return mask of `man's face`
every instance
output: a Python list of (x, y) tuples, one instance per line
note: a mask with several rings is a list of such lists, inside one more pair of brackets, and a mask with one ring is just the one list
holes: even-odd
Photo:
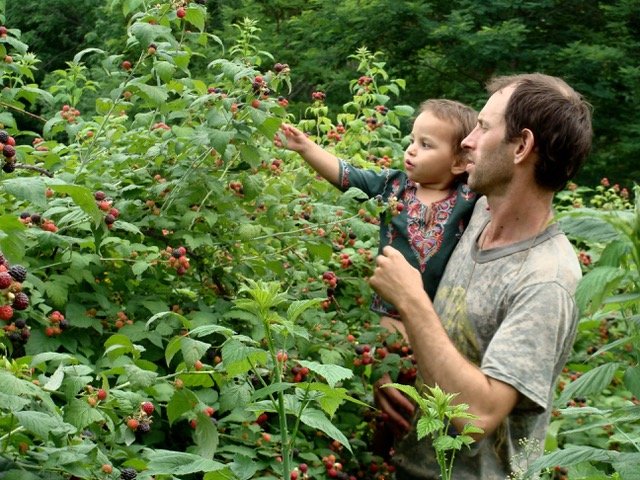
[(478, 193), (484, 194), (499, 193), (504, 191), (511, 180), (513, 173), (515, 144), (505, 142), (505, 112), (508, 101), (515, 87), (510, 86), (493, 94), (489, 99), (479, 114), (476, 128), (461, 142), (467, 153), (469, 162), (466, 169), (469, 175), (468, 182), (469, 186)]

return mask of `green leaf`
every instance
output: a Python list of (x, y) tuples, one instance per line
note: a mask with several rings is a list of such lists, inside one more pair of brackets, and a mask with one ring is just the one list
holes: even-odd
[(217, 427), (214, 423), (211, 418), (203, 413), (198, 413), (196, 420), (197, 421), (195, 435), (194, 434), (196, 444), (195, 451), (197, 454), (204, 458), (212, 458), (216, 453), (218, 447), (219, 437)]
[(47, 200), (45, 194), (47, 184), (43, 178), (39, 177), (29, 177), (9, 178), (9, 180), (5, 176), (0, 184), (5, 191), (20, 200), (28, 202), (40, 208), (45, 208), (47, 205)]
[(530, 475), (543, 469), (559, 466), (569, 467), (578, 463), (589, 461), (604, 462), (611, 463), (619, 456), (619, 452), (586, 446), (575, 446), (571, 445), (564, 449), (558, 450), (541, 457), (530, 466), (526, 473)]
[(301, 366), (309, 368), (310, 371), (322, 376), (332, 388), (339, 382), (353, 377), (353, 370), (337, 365), (327, 365), (312, 361), (301, 360), (298, 362)]
[(582, 278), (576, 290), (576, 301), (582, 312), (591, 312), (600, 307), (606, 295), (612, 291), (619, 283), (625, 275), (625, 271), (617, 267), (604, 266), (595, 268)]
[(340, 430), (335, 427), (327, 416), (321, 411), (310, 408), (305, 408), (300, 417), (301, 422), (310, 427), (321, 431), (333, 439), (337, 440), (351, 452), (353, 453), (349, 442), (347, 438)]
[(103, 218), (103, 214), (98, 208), (92, 191), (86, 187), (75, 185), (55, 185), (50, 185), (50, 187), (53, 191), (69, 195), (73, 199), (74, 203), (80, 207), (92, 220), (95, 225), (99, 225)]
[(153, 86), (144, 84), (137, 83), (135, 84), (131, 84), (131, 91), (136, 90), (139, 95), (146, 100), (153, 106), (161, 106), (167, 101), (168, 97), (166, 90), (160, 87)]
[[(231, 470), (239, 479), (244, 480), (249, 480), (256, 477), (255, 475), (259, 468), (259, 464), (252, 459), (251, 457), (239, 454), (234, 455), (234, 461), (230, 466)], [(206, 478), (205, 478), (205, 480), (210, 480)]]
[(221, 334), (226, 337), (231, 337), (234, 333), (234, 331), (226, 327), (219, 325), (202, 325), (191, 330), (189, 333), (191, 337), (201, 337), (210, 335), (215, 333), (217, 334)]
[(64, 365), (60, 364), (53, 374), (49, 377), (42, 387), (44, 390), (51, 391), (57, 391), (61, 386), (65, 376), (64, 371)]
[(278, 132), (281, 124), (282, 124), (282, 120), (276, 117), (269, 117), (264, 119), (261, 123), (257, 124), (257, 128), (267, 139), (271, 141), (276, 133)]
[(53, 352), (43, 352), (32, 357), (30, 364), (31, 367), (37, 367), (48, 362), (53, 361), (57, 361), (61, 363), (64, 363), (68, 361), (73, 361), (73, 363), (77, 363), (77, 361), (72, 355), (68, 354)]
[(198, 398), (191, 390), (185, 389), (177, 390), (175, 392), (167, 404), (166, 408), (168, 420), (171, 425), (177, 420), (181, 418), (183, 414), (192, 410), (194, 405), (200, 403)]
[(313, 299), (293, 301), (288, 307), (286, 316), (289, 321), (295, 322), (300, 315), (305, 311), (315, 306), (319, 305), (322, 301), (322, 299), (318, 298)]
[(205, 17), (204, 10), (200, 8), (194, 7), (190, 7), (186, 9), (186, 14), (184, 18), (185, 20), (195, 26), (199, 31), (203, 31), (205, 23)]
[(31, 403), (30, 400), (21, 397), (16, 395), (8, 394), (0, 392), (0, 409), (10, 411), (18, 411), (23, 409)]
[(132, 388), (144, 388), (149, 387), (155, 384), (158, 374), (155, 372), (143, 369), (133, 364), (129, 364), (124, 366), (126, 372), (126, 376)]
[(176, 70), (176, 66), (169, 62), (165, 61), (158, 61), (154, 64), (154, 68), (157, 73), (158, 77), (165, 83), (172, 79), (174, 75)]
[(64, 422), (60, 417), (47, 413), (32, 411), (20, 411), (13, 413), (22, 427), (42, 440), (48, 440), (50, 435), (59, 436), (76, 433), (77, 429), (72, 425)]
[(638, 398), (640, 398), (640, 366), (636, 366), (628, 367), (624, 374), (624, 383), (631, 393)]
[(439, 419), (435, 418), (431, 418), (427, 416), (421, 416), (418, 420), (416, 427), (416, 431), (418, 440), (420, 440), (428, 435), (439, 431), (444, 428), (444, 423)]
[(571, 399), (575, 397), (585, 397), (602, 392), (611, 382), (615, 374), (619, 367), (618, 363), (613, 362), (600, 365), (585, 373), (576, 380), (566, 385), (560, 397), (555, 401), (556, 405), (560, 406), (565, 405)]
[(192, 339), (188, 337), (181, 337), (181, 350), (184, 360), (187, 365), (192, 365), (198, 360), (202, 358), (210, 347), (210, 344)]
[(160, 449), (148, 450), (146, 456), (148, 460), (146, 474), (151, 475), (186, 475), (201, 472), (211, 472), (220, 470), (225, 468), (225, 465), (210, 459), (206, 459), (194, 454)]
[(105, 420), (103, 414), (97, 409), (89, 405), (87, 401), (75, 398), (72, 398), (69, 402), (64, 411), (64, 417), (65, 421), (74, 426), (80, 431), (95, 422), (101, 422)]
[(259, 365), (264, 365), (267, 360), (267, 355), (266, 351), (252, 347), (249, 347), (236, 340), (231, 339), (225, 342), (222, 347), (221, 352), (225, 368), (228, 374), (232, 376), (247, 372), (254, 366)]
[(326, 262), (330, 261), (333, 253), (333, 249), (331, 245), (324, 243), (307, 242), (306, 247), (310, 254), (320, 260)]
[(104, 354), (108, 356), (112, 360), (113, 360), (124, 354), (134, 352), (135, 348), (133, 344), (130, 339), (126, 336), (121, 334), (115, 334), (108, 338), (104, 345), (106, 348)]

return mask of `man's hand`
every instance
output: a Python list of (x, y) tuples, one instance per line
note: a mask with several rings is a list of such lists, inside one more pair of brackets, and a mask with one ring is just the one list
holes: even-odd
[(414, 294), (419, 295), (424, 293), (423, 282), (419, 271), (410, 265), (401, 253), (392, 247), (386, 246), (383, 250), (381, 255), (376, 258), (376, 267), (373, 274), (369, 279), (369, 283), (372, 287), (381, 297), (394, 305), (398, 309), (402, 306), (402, 302), (408, 301)]
[(376, 404), (382, 411), (386, 417), (385, 421), (388, 422), (391, 429), (397, 436), (402, 436), (410, 430), (411, 424), (409, 420), (414, 412), (415, 408), (411, 401), (398, 390), (391, 387), (382, 388), (386, 384), (392, 383), (390, 376), (385, 373), (374, 385), (374, 397)]

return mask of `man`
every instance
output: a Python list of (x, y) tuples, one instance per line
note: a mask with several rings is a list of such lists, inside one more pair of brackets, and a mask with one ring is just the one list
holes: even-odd
[[(477, 126), (461, 143), (469, 155), (468, 171), (470, 187), (483, 196), (476, 206), (469, 225), (448, 264), (433, 303), (425, 293), (418, 274), (394, 248), (386, 247), (369, 282), (380, 295), (398, 308), (402, 320), (385, 326), (401, 331), (412, 346), (421, 379), (426, 385), (438, 385), (446, 392), (459, 394), (455, 401), (468, 404), (470, 412), (479, 418), (473, 422), (485, 431), (470, 448), (457, 453), (453, 471), (455, 479), (503, 479), (523, 466), (516, 463), (522, 440), (542, 446), (549, 420), (556, 379), (565, 363), (573, 343), (579, 314), (573, 294), (582, 273), (570, 242), (552, 221), (552, 197), (573, 177), (590, 152), (592, 134), (590, 106), (562, 80), (538, 73), (495, 78), (487, 85), (491, 96), (479, 115)], [(428, 438), (418, 443), (413, 429), (397, 444), (394, 459), (398, 479), (439, 479), (439, 470)], [(376, 388), (376, 401), (398, 427), (409, 429), (405, 414), (413, 412), (413, 406), (399, 391), (389, 388)], [(454, 422), (453, 427), (460, 431), (463, 424)]]

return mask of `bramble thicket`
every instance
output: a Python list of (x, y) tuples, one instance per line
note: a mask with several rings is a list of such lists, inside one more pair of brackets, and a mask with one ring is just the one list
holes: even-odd
[[(371, 386), (386, 371), (398, 382), (410, 384), (416, 375), (409, 347), (380, 328), (368, 307), (371, 291), (366, 281), (376, 256), (378, 219), (392, 208), (351, 190), (343, 194), (315, 176), (296, 154), (274, 147), (273, 138), (283, 120), (294, 123), (337, 154), (369, 168), (401, 167), (405, 123), (411, 119), (413, 107), (395, 103), (406, 81), (388, 76), (383, 57), (362, 47), (351, 54), (355, 67), (347, 101), (340, 111), (329, 111), (323, 90), (312, 91), (299, 119), (287, 110), (293, 68), (260, 48), (260, 25), (248, 18), (234, 25), (237, 37), (229, 44), (207, 31), (204, 2), (122, 2), (127, 24), (126, 50), (83, 49), (44, 86), (34, 81), (39, 59), (21, 40), (21, 32), (10, 25), (0, 26), (0, 107), (2, 155), (0, 234), (0, 307), (2, 354), (0, 373), (0, 477), (6, 480), (65, 479), (195, 479), (304, 478), (386, 479), (394, 473), (373, 432), (385, 421), (373, 406)], [(546, 446), (527, 445), (532, 454), (545, 447), (546, 454), (517, 476), (522, 479), (538, 470), (546, 478), (640, 478), (640, 369), (638, 365), (640, 305), (640, 208), (638, 195), (605, 180), (595, 187), (571, 185), (557, 196), (558, 218), (574, 243), (585, 272), (577, 297), (583, 312), (574, 352), (561, 380)]]

